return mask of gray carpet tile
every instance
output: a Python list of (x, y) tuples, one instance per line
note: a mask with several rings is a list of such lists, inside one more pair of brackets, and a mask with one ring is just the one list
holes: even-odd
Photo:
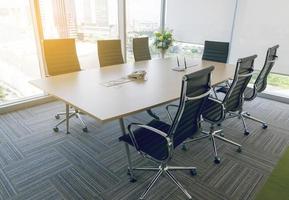
[(73, 199), (77, 200), (84, 199), (82, 200), (89, 199), (103, 199), (100, 195), (101, 190), (102, 192), (102, 187), (100, 187), (98, 183), (99, 179), (94, 179), (93, 177), (89, 176), (83, 176), (83, 173), (79, 170), (72, 167), (66, 170), (64, 170), (51, 178), (51, 183), (54, 184), (58, 191), (62, 194), (64, 198), (72, 200)]
[(5, 167), (3, 169), (8, 178), (14, 186), (18, 192), (24, 191), (36, 185), (40, 182), (49, 179), (53, 175), (58, 173), (70, 166), (70, 162), (57, 152), (53, 149), (47, 149), (44, 151), (39, 151), (32, 155)]
[(61, 200), (65, 199), (60, 192), (59, 193), (55, 186), (50, 183), (50, 181), (41, 181), (34, 186), (29, 188), (22, 192), (17, 193), (16, 195), (8, 199), (11, 200)]
[(99, 161), (91, 156), (77, 145), (76, 144), (70, 141), (66, 141), (68, 142), (64, 142), (56, 147), (57, 150), (64, 156), (74, 165), (80, 169), (86, 177), (90, 177), (94, 179), (98, 182), (99, 188), (99, 190), (104, 190), (117, 183), (120, 182), (119, 178), (111, 171)]
[(23, 153), (16, 147), (14, 143), (8, 141), (2, 140), (2, 142), (0, 144), (0, 168), (2, 168), (9, 164), (22, 159), (24, 158)]
[(3, 170), (0, 169), (0, 198), (3, 199), (8, 199), (8, 198), (13, 196), (17, 194), (15, 189), (13, 185), (12, 185), (10, 180), (8, 179), (6, 175), (3, 171)]
[[(0, 199), (6, 200), (63, 199), (130, 200), (136, 200), (144, 190), (155, 172), (136, 171), (137, 182), (129, 183), (127, 173), (127, 160), (123, 144), (119, 142), (118, 138), (121, 134), (120, 127), (118, 121), (101, 124), (89, 116), (83, 116), (88, 125), (89, 133), (83, 133), (79, 121), (73, 117), (71, 121), (71, 135), (65, 134), (65, 127), (61, 125), (59, 133), (54, 133), (52, 129), (57, 120), (53, 117), (56, 113), (64, 110), (64, 104), (57, 101), (10, 113), (0, 115)], [(217, 140), (217, 146), (222, 162), (218, 165), (214, 165), (212, 153), (213, 147), (209, 139), (187, 144), (187, 152), (177, 148), (170, 165), (197, 166), (198, 175), (192, 177), (188, 171), (173, 172), (178, 180), (187, 188), (194, 200), (253, 200), (255, 195), (261, 188), (285, 150), (289, 145), (289, 105), (264, 99), (256, 98), (258, 100), (244, 104), (245, 110), (249, 111), (254, 116), (267, 121), (269, 125), (268, 129), (263, 130), (260, 124), (246, 119), (250, 132), (250, 136), (244, 136), (241, 121), (237, 119), (227, 120), (223, 125), (225, 137), (242, 144), (243, 148), (242, 154), (236, 151), (235, 147)], [(154, 200), (183, 200), (186, 196), (164, 175), (149, 194), (147, 199)], [(131, 147), (132, 159), (134, 166), (151, 166), (155, 164), (150, 161), (145, 160)], [(146, 113), (142, 112), (126, 118), (124, 123), (137, 122), (146, 123), (151, 119)], [(169, 121), (163, 107), (153, 109), (163, 120)], [(204, 129), (208, 130), (208, 125), (204, 125)]]

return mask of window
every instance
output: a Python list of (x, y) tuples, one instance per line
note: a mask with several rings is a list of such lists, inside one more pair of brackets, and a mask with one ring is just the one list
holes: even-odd
[(127, 16), (127, 61), (133, 61), (132, 39), (138, 37), (148, 36), (150, 41), (150, 50), (152, 57), (158, 57), (159, 53), (157, 49), (154, 48), (152, 44), (154, 39), (154, 32), (159, 31), (160, 27), (161, 5), (161, 0), (126, 0)]
[(197, 59), (202, 57), (204, 46), (202, 45), (195, 44), (182, 42), (174, 41), (172, 47), (170, 47), (167, 53), (166, 57), (173, 57), (178, 55), (183, 56), (187, 58), (192, 58)]
[(112, 39), (119, 38), (118, 29), (118, 0), (40, 0), (40, 10), (42, 22), (44, 39), (61, 38), (76, 38), (76, 42), (78, 57), (82, 68), (88, 68), (98, 66), (97, 49), (96, 41), (100, 39)]
[(39, 62), (38, 59), (36, 44), (30, 6), (29, 1), (9, 0), (9, 1), (0, 1), (0, 79), (0, 105), (1, 105), (26, 98), (42, 94), (41, 91), (29, 84), (29, 81), (35, 79), (40, 78)]
[[(289, 98), (289, 76), (287, 75), (275, 74), (277, 73), (271, 72), (268, 76), (267, 83), (267, 87), (264, 93), (270, 94), (276, 96), (278, 96), (282, 97)], [(257, 71), (256, 69), (256, 73), (252, 78), (250, 82), (252, 84), (254, 83), (260, 71)]]

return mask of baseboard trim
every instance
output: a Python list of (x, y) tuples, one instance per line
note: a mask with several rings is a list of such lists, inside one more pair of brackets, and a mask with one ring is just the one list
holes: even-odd
[(32, 98), (29, 98), (24, 100), (20, 102), (15, 102), (7, 104), (3, 105), (5, 106), (0, 106), (0, 114), (3, 114), (19, 110), (29, 108), (34, 106), (43, 104), (51, 102), (56, 100), (56, 98), (48, 95), (44, 95), (46, 96), (40, 96)]
[(289, 104), (289, 98), (278, 96), (266, 93), (261, 93), (257, 95), (259, 96), (259, 97), (272, 100), (283, 103)]

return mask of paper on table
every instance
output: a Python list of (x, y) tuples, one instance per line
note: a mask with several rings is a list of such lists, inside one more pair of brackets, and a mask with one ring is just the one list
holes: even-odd
[(126, 77), (122, 77), (119, 79), (113, 80), (101, 83), (100, 84), (106, 87), (110, 87), (119, 85), (127, 83), (133, 81), (133, 80)]

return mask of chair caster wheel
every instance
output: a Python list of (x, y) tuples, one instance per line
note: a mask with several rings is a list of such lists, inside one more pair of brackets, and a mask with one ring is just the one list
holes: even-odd
[(262, 128), (265, 129), (269, 128), (268, 127), (268, 125), (267, 124), (263, 124)]
[(86, 127), (82, 129), (83, 131), (83, 132), (87, 133), (88, 131), (87, 127)]
[(136, 182), (138, 180), (135, 178), (131, 178), (128, 180), (132, 183)]
[(220, 125), (222, 124), (217, 124), (218, 127), (222, 126)]
[(59, 128), (58, 127), (54, 127), (53, 130), (55, 132), (59, 132)]
[(242, 152), (242, 148), (240, 146), (237, 150), (238, 153), (241, 153)]
[(246, 114), (247, 116), (251, 116), (251, 114), (247, 112)]
[(219, 164), (221, 161), (222, 160), (218, 157), (215, 157), (214, 163), (217, 164)]
[(190, 172), (192, 176), (196, 176), (197, 174), (197, 170), (196, 169), (192, 169)]
[(224, 133), (222, 131), (219, 135), (223, 137), (225, 137)]
[(250, 134), (250, 132), (246, 131), (245, 130), (244, 135), (246, 135), (246, 136)]
[(55, 115), (56, 120), (57, 119), (60, 119), (60, 116), (59, 115)]
[(184, 151), (187, 151), (188, 149), (186, 145), (182, 145), (182, 148), (180, 148)]

